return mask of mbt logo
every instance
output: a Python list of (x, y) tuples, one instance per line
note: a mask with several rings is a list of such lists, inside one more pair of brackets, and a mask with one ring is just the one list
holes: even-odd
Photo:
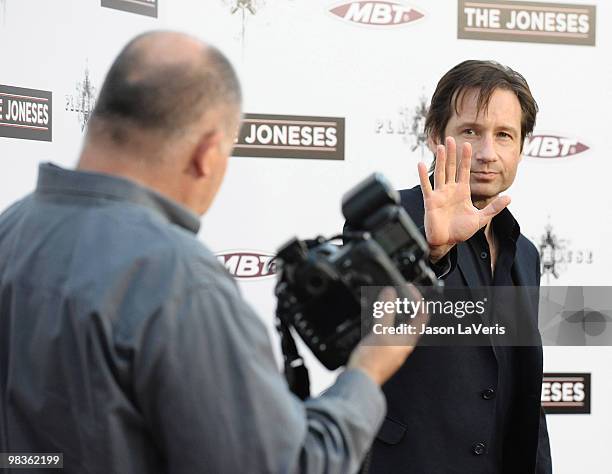
[(248, 250), (235, 250), (231, 251), (221, 252), (216, 254), (217, 258), (234, 278), (244, 280), (260, 279), (264, 278), (273, 277), (276, 273), (276, 256), (272, 254)]
[(352, 1), (335, 6), (330, 9), (330, 13), (348, 22), (371, 26), (397, 26), (411, 23), (424, 17), (422, 13), (406, 5), (397, 2), (385, 1)]
[(101, 6), (114, 9), (157, 18), (158, 14), (158, 4), (159, 0), (101, 0)]
[(592, 5), (536, 2), (522, 2), (502, 0), (458, 0), (458, 38), (465, 39), (566, 44), (595, 46), (596, 32), (596, 7)]
[(541, 403), (547, 414), (591, 414), (591, 373), (545, 373), (543, 377), (541, 396)]
[(0, 137), (4, 137), (44, 141), (52, 141), (52, 93), (47, 91), (28, 89), (11, 86), (0, 85)]
[(340, 160), (344, 160), (344, 131), (345, 123), (344, 118), (330, 117), (295, 116), (251, 114), (246, 114), (233, 151), (233, 156), (244, 157), (290, 158)]
[(74, 94), (65, 96), (65, 109), (67, 112), (76, 113), (81, 130), (83, 132), (95, 107), (95, 103), (97, 96), (97, 91), (90, 77), (89, 69), (86, 67), (83, 79), (76, 84), (76, 89)]
[(526, 156), (537, 158), (562, 158), (575, 155), (586, 151), (590, 148), (576, 139), (561, 136), (549, 135), (534, 135), (526, 140), (523, 153)]

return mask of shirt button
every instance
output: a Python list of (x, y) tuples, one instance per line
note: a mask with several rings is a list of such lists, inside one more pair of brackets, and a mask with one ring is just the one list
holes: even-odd
[(480, 442), (480, 443), (475, 443), (472, 450), (475, 455), (481, 455), (485, 453), (486, 449), (486, 447), (484, 443)]
[(490, 400), (494, 398), (495, 396), (495, 390), (490, 388), (488, 388), (482, 392), (482, 398), (486, 400)]
[(488, 253), (484, 251), (480, 254), (481, 259), (483, 259), (483, 260), (487, 258), (488, 257)]

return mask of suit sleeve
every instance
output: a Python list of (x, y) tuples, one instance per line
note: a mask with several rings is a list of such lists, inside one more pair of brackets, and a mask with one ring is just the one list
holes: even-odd
[[(538, 446), (536, 462), (536, 474), (552, 474), (552, 464), (549, 439), (546, 419), (546, 415), (542, 407), (540, 407), (540, 414), (538, 440)], [(540, 258), (536, 248), (536, 281), (539, 288), (540, 284), (541, 274)]]
[(233, 473), (241, 472), (258, 473), (348, 473), (357, 471), (384, 417), (385, 401), (380, 389), (365, 373), (354, 369), (343, 372), (332, 387), (321, 396), (303, 402), (291, 394), (276, 365), (266, 330), (260, 320), (242, 299), (232, 282), (193, 290), (165, 304), (142, 332), (140, 346), (135, 362), (135, 392), (138, 403), (168, 466), (168, 472), (182, 474), (197, 472)]
[(536, 474), (552, 474), (552, 464), (549, 440), (547, 428), (546, 417), (544, 410), (540, 407), (540, 420), (539, 427), (538, 446), (536, 464)]
[[(457, 263), (457, 247), (458, 246), (454, 245), (449, 252), (436, 263), (430, 263), (430, 265), (435, 274), (438, 279), (443, 279), (452, 272), (456, 269)], [(426, 236), (425, 229), (423, 225), (418, 229), (425, 239)]]
[(435, 274), (438, 279), (443, 279), (457, 268), (457, 247), (455, 244), (450, 251), (435, 264), (430, 263), (430, 265)]

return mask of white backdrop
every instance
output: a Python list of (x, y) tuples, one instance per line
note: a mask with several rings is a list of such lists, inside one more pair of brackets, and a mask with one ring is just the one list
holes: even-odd
[[(157, 4), (157, 18), (101, 6), (101, 0), (0, 0), (0, 81), (4, 85), (53, 92), (53, 140), (49, 142), (0, 137), (0, 156), (3, 166), (0, 190), (0, 210), (34, 188), (38, 163), (48, 160), (67, 167), (75, 165), (87, 115), (107, 70), (120, 48), (137, 33), (153, 29), (172, 29), (191, 33), (216, 45), (229, 56), (242, 77), (246, 113), (346, 118), (345, 160), (233, 157), (222, 192), (204, 221), (199, 237), (218, 253), (246, 251), (270, 255), (288, 238), (336, 234), (341, 228), (340, 198), (345, 191), (372, 171), (382, 171), (398, 189), (417, 185), (417, 161), (431, 158), (411, 131), (422, 102), (426, 106), (440, 76), (464, 59), (494, 59), (523, 73), (540, 107), (535, 134), (541, 142), (556, 144), (550, 137), (561, 137), (572, 142), (568, 156), (550, 157), (524, 156), (513, 188), (511, 209), (526, 236), (539, 245), (548, 228), (557, 243), (554, 255), (558, 276), (544, 274), (542, 285), (609, 285), (612, 231), (610, 180), (612, 168), (608, 111), (612, 110), (612, 36), (608, 26), (612, 21), (612, 4), (606, 0), (573, 0), (573, 4), (587, 4), (596, 6), (595, 46), (458, 39), (458, 20), (463, 15), (457, 0), (394, 0), (398, 4), (420, 13), (423, 17), (402, 25), (374, 26), (347, 21), (329, 11), (348, 2), (329, 0), (123, 0), (123, 4)], [(548, 419), (555, 473), (612, 473), (609, 428), (612, 418), (612, 348), (545, 348), (545, 371), (592, 373), (591, 415), (549, 415)], [(273, 277), (239, 280), (245, 297), (255, 306), (276, 341), (272, 323), (274, 311)], [(315, 392), (325, 388), (334, 378), (311, 357), (307, 357)], [(529, 147), (530, 155), (558, 155), (562, 147), (537, 147), (539, 142)]]

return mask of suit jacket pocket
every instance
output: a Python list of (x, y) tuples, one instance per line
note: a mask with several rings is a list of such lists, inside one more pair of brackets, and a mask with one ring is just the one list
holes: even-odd
[(407, 430), (407, 426), (399, 422), (388, 417), (386, 417), (377, 435), (377, 439), (382, 442), (389, 445), (394, 445), (400, 442), (404, 436)]

